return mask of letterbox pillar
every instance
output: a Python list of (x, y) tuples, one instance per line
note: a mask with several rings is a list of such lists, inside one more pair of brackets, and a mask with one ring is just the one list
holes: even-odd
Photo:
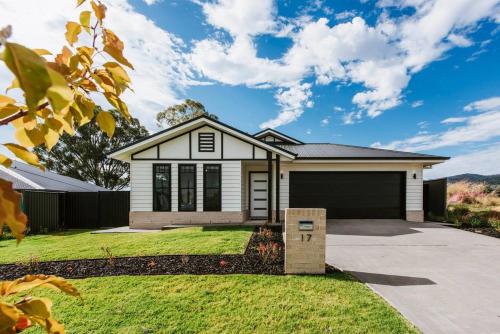
[(326, 209), (310, 208), (287, 208), (285, 211), (285, 229), (284, 233), (285, 251), (285, 274), (325, 274), (325, 248), (326, 226)]

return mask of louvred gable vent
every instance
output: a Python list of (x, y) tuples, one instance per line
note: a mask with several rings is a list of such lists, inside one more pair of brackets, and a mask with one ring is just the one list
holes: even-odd
[(215, 134), (213, 133), (199, 133), (198, 136), (198, 142), (199, 152), (214, 152), (215, 150)]

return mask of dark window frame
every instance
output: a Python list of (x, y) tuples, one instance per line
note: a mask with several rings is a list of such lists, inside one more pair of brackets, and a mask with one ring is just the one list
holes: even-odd
[[(171, 212), (172, 210), (172, 169), (171, 164), (167, 164), (159, 163), (157, 164), (153, 164), (152, 175), (153, 182), (152, 186), (153, 194), (153, 211), (156, 212)], [(168, 171), (169, 185), (168, 189), (169, 191), (169, 209), (167, 210), (161, 210), (156, 207), (156, 168), (161, 166), (162, 167), (168, 167)]]
[[(222, 211), (222, 165), (220, 164), (204, 164), (203, 167), (203, 211), (212, 212), (218, 212)], [(207, 183), (206, 176), (206, 172), (205, 168), (208, 167), (215, 167), (215, 166), (219, 168), (219, 198), (218, 209), (215, 209), (207, 208), (206, 203), (207, 203), (206, 199)], [(209, 188), (212, 189), (218, 189), (216, 188)]]
[(199, 132), (198, 135), (198, 151), (201, 152), (215, 152), (215, 133), (213, 132)]
[[(178, 211), (181, 212), (193, 212), (197, 211), (197, 164), (178, 164)], [(192, 189), (194, 189), (194, 206), (192, 210), (181, 209), (181, 198), (182, 200), (181, 191), (183, 189), (190, 189), (192, 188), (181, 188), (181, 183), (182, 185), (181, 178), (181, 170), (183, 166), (187, 166), (194, 167), (194, 186)]]

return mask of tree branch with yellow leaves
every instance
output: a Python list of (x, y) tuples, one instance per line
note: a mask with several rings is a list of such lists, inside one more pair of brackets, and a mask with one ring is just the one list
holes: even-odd
[[(101, 1), (76, 0), (78, 8), (85, 3), (90, 7), (80, 12), (78, 22), (70, 21), (65, 26), (65, 37), (67, 42), (55, 56), (45, 49), (34, 49), (9, 41), (13, 29), (9, 26), (0, 30), (0, 59), (13, 75), (12, 84), (6, 89), (6, 95), (13, 90), (21, 90), (23, 98), (21, 102), (10, 96), (0, 94), (0, 126), (14, 126), (16, 142), (1, 144), (19, 159), (43, 169), (37, 155), (32, 152), (32, 148), (44, 145), (49, 150), (56, 144), (63, 133), (74, 135), (77, 128), (89, 122), (95, 117), (97, 124), (111, 138), (115, 129), (115, 119), (111, 113), (95, 107), (94, 96), (101, 95), (129, 121), (131, 118), (127, 107), (121, 98), (122, 93), (130, 88), (130, 79), (125, 68), (133, 69), (132, 64), (123, 56), (124, 44), (114, 32), (105, 27), (106, 7)], [(64, 328), (51, 317), (50, 308), (50, 301), (28, 297), (14, 304), (5, 301), (5, 297), (27, 290), (18, 287), (51, 286), (68, 293), (70, 285), (64, 279), (50, 276), (37, 275), (25, 277), (13, 282), (0, 282), (0, 334), (19, 332), (33, 324), (38, 324), (51, 333), (64, 333)], [(13, 190), (12, 183), (0, 178), (0, 235), (6, 225), (19, 243), (26, 232), (27, 218), (20, 208), (21, 195)], [(0, 154), (0, 164), (9, 167), (12, 162), (7, 156)], [(94, 57), (99, 54), (107, 60), (103, 63), (97, 63)], [(86, 46), (81, 40), (87, 40), (92, 43)], [(83, 34), (87, 34), (88, 38), (80, 38)]]

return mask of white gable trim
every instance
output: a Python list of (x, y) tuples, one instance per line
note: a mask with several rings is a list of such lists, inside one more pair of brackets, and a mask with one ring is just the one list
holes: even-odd
[(192, 130), (205, 124), (219, 130), (227, 133), (235, 137), (245, 141), (253, 145), (286, 157), (290, 159), (294, 159), (295, 155), (284, 150), (265, 143), (260, 140), (255, 138), (250, 135), (244, 134), (219, 122), (216, 122), (206, 117), (201, 117), (158, 133), (144, 140), (132, 145), (111, 153), (108, 157), (119, 160), (129, 160), (131, 155), (143, 149), (159, 144), (164, 141), (172, 138), (178, 134)]

